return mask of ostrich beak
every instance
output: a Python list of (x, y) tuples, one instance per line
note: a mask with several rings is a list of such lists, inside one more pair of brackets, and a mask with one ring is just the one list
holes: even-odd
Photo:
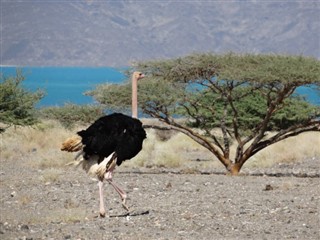
[(145, 77), (145, 74), (141, 73), (139, 73), (138, 80), (139, 80)]

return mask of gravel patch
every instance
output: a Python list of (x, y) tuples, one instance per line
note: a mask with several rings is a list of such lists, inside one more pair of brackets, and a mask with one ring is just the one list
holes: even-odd
[(1, 188), (0, 205), (0, 239), (148, 239), (320, 239), (320, 178), (319, 171), (320, 159), (314, 158), (291, 164), (279, 164), (267, 169), (244, 169), (240, 176), (228, 176), (217, 170), (156, 169), (118, 168), (113, 179), (128, 192), (128, 204), (132, 211), (129, 215), (121, 206), (121, 201), (111, 186), (106, 185), (105, 195), (108, 218), (98, 218), (99, 199), (97, 182), (89, 178), (81, 169), (65, 168), (50, 172), (33, 168), (28, 159), (20, 159), (16, 161), (1, 160), (0, 179)]

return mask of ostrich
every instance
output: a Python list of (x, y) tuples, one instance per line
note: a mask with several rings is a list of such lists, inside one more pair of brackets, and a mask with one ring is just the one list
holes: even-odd
[(134, 72), (132, 76), (132, 116), (133, 118), (137, 118), (138, 116), (138, 103), (137, 90), (138, 86), (137, 85), (139, 80), (145, 77), (145, 75), (140, 72)]
[(103, 194), (104, 179), (117, 191), (120, 196), (122, 201), (122, 205), (128, 212), (129, 209), (126, 203), (127, 194), (112, 181), (112, 174), (117, 164), (119, 166), (123, 161), (131, 159), (141, 151), (143, 142), (146, 137), (146, 133), (140, 120), (118, 113), (114, 113), (109, 115), (101, 117), (85, 130), (77, 132), (77, 136), (69, 138), (62, 144), (61, 150), (71, 152), (80, 152), (76, 155), (75, 159), (82, 157), (77, 165), (82, 164), (83, 168), (87, 173), (96, 175), (99, 181), (98, 185), (99, 187), (100, 208), (99, 213), (101, 217), (105, 217), (105, 208)]

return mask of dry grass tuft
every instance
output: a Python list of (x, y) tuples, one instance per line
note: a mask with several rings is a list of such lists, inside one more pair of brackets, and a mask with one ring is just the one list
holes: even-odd
[(33, 200), (32, 196), (28, 195), (21, 195), (23, 196), (19, 196), (18, 200), (19, 204), (25, 206), (25, 205), (29, 205)]
[(70, 223), (74, 223), (85, 220), (87, 217), (87, 213), (84, 209), (77, 207), (79, 208), (65, 209), (57, 210), (50, 214), (51, 215), (46, 216), (45, 221), (48, 222), (59, 222)]
[(39, 178), (41, 182), (56, 182), (63, 178), (63, 171), (61, 169), (53, 168), (48, 168), (41, 171)]
[(147, 138), (144, 143), (142, 151), (131, 161), (124, 162), (128, 166), (134, 166), (132, 165), (147, 167), (160, 167), (175, 168), (180, 167), (189, 159), (188, 154), (189, 151), (193, 151), (197, 149), (201, 148), (201, 146), (186, 136), (180, 133), (172, 134), (170, 138), (164, 141), (160, 140), (156, 130), (148, 129), (147, 132)]

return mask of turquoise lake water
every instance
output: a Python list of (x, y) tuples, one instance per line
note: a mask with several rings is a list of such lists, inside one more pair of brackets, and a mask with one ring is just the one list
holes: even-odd
[[(38, 107), (53, 106), (61, 106), (66, 103), (85, 104), (95, 103), (92, 97), (86, 96), (83, 93), (89, 90), (94, 89), (96, 85), (104, 83), (121, 83), (126, 79), (123, 73), (116, 69), (110, 68), (70, 67), (22, 67), (21, 70), (26, 78), (23, 82), (23, 86), (28, 89), (33, 91), (37, 89), (44, 89), (47, 95), (39, 102)], [(4, 76), (15, 76), (16, 72), (16, 67), (2, 67), (1, 71)]]
[[(122, 83), (127, 79), (120, 69), (104, 67), (96, 67), (98, 68), (90, 67), (19, 67), (22, 71), (26, 79), (23, 84), (27, 89), (31, 90), (42, 89), (46, 91), (46, 96), (39, 102), (38, 107), (55, 106), (61, 106), (66, 103), (83, 104), (90, 104), (94, 103), (94, 99), (88, 96), (85, 96), (83, 93), (89, 90), (94, 89), (96, 85), (104, 83), (115, 83), (117, 84)], [(296, 92), (306, 97), (308, 101), (316, 105), (320, 105), (320, 101), (319, 90), (318, 93), (314, 87), (299, 87)], [(15, 76), (16, 72), (16, 67), (1, 67), (1, 74), (7, 77), (10, 76)]]

